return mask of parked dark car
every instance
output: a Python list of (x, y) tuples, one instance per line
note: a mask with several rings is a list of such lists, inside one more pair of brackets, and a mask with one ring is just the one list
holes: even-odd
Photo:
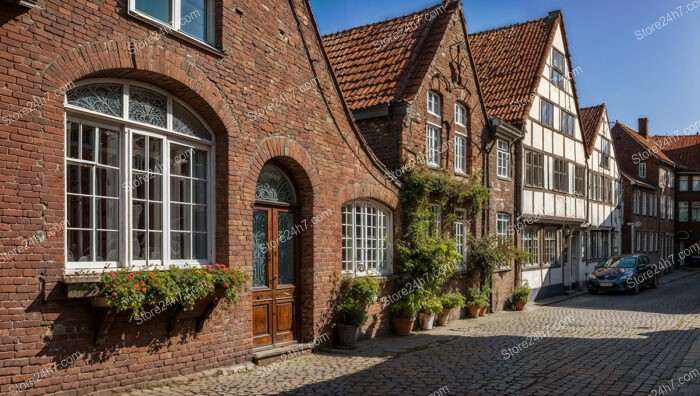
[(615, 256), (609, 259), (603, 264), (597, 267), (593, 273), (588, 275), (587, 286), (589, 293), (596, 294), (601, 291), (621, 291), (625, 292), (630, 291), (636, 294), (640, 292), (643, 287), (657, 288), (659, 283), (659, 273), (657, 264), (651, 264), (651, 260), (648, 256), (641, 254), (636, 255), (627, 255)]
[(700, 252), (695, 252), (690, 255), (691, 256), (686, 257), (686, 264), (689, 266), (696, 267), (700, 267)]

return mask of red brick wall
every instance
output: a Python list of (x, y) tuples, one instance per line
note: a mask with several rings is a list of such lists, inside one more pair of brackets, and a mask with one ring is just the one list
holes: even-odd
[[(626, 223), (641, 222), (641, 227), (635, 227), (635, 232), (666, 233), (673, 234), (675, 230), (674, 220), (661, 219), (659, 208), (655, 217), (640, 215), (634, 213), (634, 190), (638, 189), (648, 194), (665, 195), (668, 199), (675, 198), (675, 187), (667, 187), (662, 190), (658, 188), (650, 188), (638, 185), (632, 185), (628, 179), (623, 177), (624, 211), (624, 220), (622, 230), (622, 253), (629, 253), (633, 251), (631, 229)], [(672, 172), (672, 166), (651, 154), (648, 149), (630, 136), (620, 127), (616, 125), (611, 131), (615, 148), (616, 158), (621, 171), (633, 177), (638, 179), (638, 162), (646, 162), (646, 179), (640, 180), (652, 186), (659, 186), (659, 169), (662, 167)], [(661, 239), (657, 251), (647, 253), (654, 262), (661, 259)]]
[[(267, 1), (263, 4), (222, 1), (219, 18), (223, 23), (218, 41), (227, 54), (214, 54), (169, 34), (131, 55), (128, 44), (142, 41), (159, 29), (127, 15), (126, 1), (106, 0), (102, 2), (39, 0), (38, 7), (30, 10), (5, 3), (0, 8), (0, 113), (4, 116), (20, 110), (34, 96), (41, 97), (69, 83), (94, 76), (132, 79), (156, 85), (190, 104), (208, 123), (216, 135), (216, 260), (251, 273), (252, 206), (256, 178), (265, 161), (276, 160), (296, 180), (302, 200), (301, 215), (306, 218), (329, 209), (334, 214), (303, 235), (301, 296), (304, 340), (310, 340), (329, 329), (320, 327), (333, 276), (340, 271), (341, 206), (347, 198), (371, 197), (396, 208), (398, 192), (372, 160), (348, 118), (320, 48), (314, 25), (305, 1), (294, 0), (295, 14), (287, 1)], [(92, 347), (92, 338), (96, 329), (95, 312), (86, 300), (66, 300), (60, 278), (64, 273), (64, 236), (63, 231), (0, 265), (0, 392), (8, 391), (10, 384), (23, 382), (49, 364), (56, 363), (75, 352), (80, 352), (77, 362), (32, 386), (30, 394), (65, 391), (75, 394), (133, 384), (249, 360), (252, 348), (251, 301), (247, 292), (236, 307), (220, 306), (199, 335), (193, 334), (194, 320), (184, 321), (169, 335), (165, 318), (158, 317), (139, 326), (128, 322), (126, 313), (118, 317), (104, 346)], [(23, 240), (64, 221), (64, 98), (50, 95), (43, 106), (9, 125), (0, 124), (0, 194), (0, 249), (4, 252), (21, 245)], [(259, 117), (249, 116), (293, 88), (296, 98)], [(311, 89), (302, 93), (299, 88), (310, 82)]]

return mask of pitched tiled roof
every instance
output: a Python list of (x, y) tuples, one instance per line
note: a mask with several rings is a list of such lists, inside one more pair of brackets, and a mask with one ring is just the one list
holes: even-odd
[(353, 110), (359, 110), (397, 101), (411, 101), (422, 81), (453, 14), (460, 10), (460, 2), (450, 1), (404, 16), (331, 34), (323, 37), (323, 43), (348, 105)]
[(598, 132), (599, 132), (604, 113), (606, 109), (606, 105), (604, 104), (599, 105), (586, 108), (581, 108), (579, 115), (583, 131), (584, 141), (586, 144), (586, 152), (589, 157), (593, 152)]
[(674, 135), (666, 136), (658, 135), (650, 138), (658, 147), (662, 149), (664, 153), (677, 162), (690, 170), (695, 170), (700, 171), (700, 135), (690, 135), (684, 136)]
[(612, 131), (614, 133), (618, 130), (628, 134), (629, 135), (638, 142), (644, 147), (653, 155), (655, 155), (662, 160), (667, 162), (673, 165), (677, 164), (663, 152), (651, 139), (647, 139), (642, 136), (636, 131), (617, 121)]
[(561, 20), (561, 14), (557, 13), (555, 17), (549, 17), (474, 34), (469, 36), (486, 107), (490, 117), (497, 117), (510, 122), (525, 120), (530, 110), (539, 79), (544, 69), (549, 48), (554, 38), (555, 28)]

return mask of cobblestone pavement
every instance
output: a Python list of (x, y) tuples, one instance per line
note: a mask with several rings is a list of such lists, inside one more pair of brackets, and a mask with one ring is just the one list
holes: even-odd
[(478, 319), (456, 321), (445, 327), (405, 338), (391, 337), (362, 342), (360, 348), (347, 355), (318, 353), (289, 360), (267, 373), (260, 368), (231, 375), (214, 376), (180, 385), (135, 391), (136, 395), (498, 395), (659, 395), (664, 386), (674, 386), (673, 393), (700, 395), (700, 323), (700, 272), (676, 274), (672, 283), (667, 280), (659, 289), (643, 291), (640, 295), (586, 295), (547, 306), (532, 307), (524, 312), (505, 312)]

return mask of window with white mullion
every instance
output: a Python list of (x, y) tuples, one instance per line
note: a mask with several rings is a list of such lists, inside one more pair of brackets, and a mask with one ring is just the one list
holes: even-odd
[(391, 270), (390, 264), (391, 258), (390, 244), (391, 232), (391, 221), (388, 210), (368, 201), (355, 201), (342, 206), (343, 222), (342, 226), (343, 234), (343, 271), (356, 275), (371, 275), (387, 273)]
[(102, 266), (116, 264), (120, 259), (120, 201), (121, 195), (120, 149), (120, 131), (115, 128), (106, 128), (93, 124), (70, 120), (67, 124), (67, 155), (66, 206), (68, 227), (67, 238), (67, 262), (80, 262), (81, 265), (96, 269)]

